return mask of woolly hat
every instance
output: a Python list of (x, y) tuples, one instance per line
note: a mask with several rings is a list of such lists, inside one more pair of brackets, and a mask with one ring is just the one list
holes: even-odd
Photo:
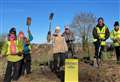
[(60, 30), (60, 26), (57, 25), (56, 28), (56, 30)]
[(9, 34), (11, 34), (11, 33), (16, 35), (16, 29), (17, 28), (13, 27), (9, 30)]
[(119, 26), (119, 22), (117, 21), (115, 21), (114, 26)]

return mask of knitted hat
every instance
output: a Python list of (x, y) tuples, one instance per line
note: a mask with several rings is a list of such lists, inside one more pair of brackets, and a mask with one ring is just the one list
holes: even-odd
[(57, 25), (56, 28), (56, 30), (60, 30), (60, 26)]
[(119, 26), (119, 22), (117, 21), (115, 21), (114, 26)]
[(13, 27), (9, 30), (9, 34), (11, 34), (11, 33), (16, 35), (16, 29), (17, 28)]
[(99, 22), (100, 20), (104, 21), (103, 17), (99, 17), (98, 20)]

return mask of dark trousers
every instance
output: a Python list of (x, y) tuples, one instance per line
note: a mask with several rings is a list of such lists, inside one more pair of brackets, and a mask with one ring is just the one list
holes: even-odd
[(69, 43), (71, 42), (67, 42), (68, 50), (69, 53), (70, 51), (71, 55), (69, 56), (70, 58), (73, 57), (73, 55), (75, 55), (74, 45), (73, 42)]
[(21, 67), (22, 65), (21, 70), (21, 74), (24, 75), (26, 70), (27, 75), (28, 74), (32, 73), (31, 72), (31, 55), (29, 54), (24, 54), (23, 53), (24, 57), (22, 61), (22, 63)]
[(57, 53), (53, 55), (54, 61), (54, 70), (59, 70), (60, 67), (64, 65), (65, 61), (64, 63), (65, 59), (66, 57), (67, 59), (67, 54), (63, 53)]
[(19, 76), (19, 72), (21, 63), (21, 61), (16, 62), (12, 62), (8, 61), (5, 75), (4, 80), (4, 82), (11, 82), (12, 78), (14, 80), (18, 80)]
[[(95, 45), (95, 58), (98, 58), (101, 59), (101, 56), (103, 55), (102, 52), (104, 51), (105, 46), (102, 46), (100, 45), (100, 42), (96, 42), (94, 44)], [(100, 52), (99, 52), (99, 48), (100, 48)], [(101, 47), (101, 48), (100, 48)]]
[(117, 61), (120, 61), (120, 46), (116, 47), (115, 48)]

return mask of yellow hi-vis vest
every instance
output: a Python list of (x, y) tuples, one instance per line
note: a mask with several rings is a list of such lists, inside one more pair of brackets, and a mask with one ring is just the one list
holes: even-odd
[[(116, 39), (120, 39), (120, 27), (118, 31), (113, 30), (110, 34), (110, 38), (113, 40)], [(120, 46), (120, 42), (119, 44), (116, 40), (116, 42), (113, 42), (114, 46)]]
[[(16, 62), (22, 60), (23, 58), (23, 56), (19, 56), (16, 54), (17, 55), (12, 55), (10, 51), (10, 41), (8, 41), (7, 44), (8, 46), (6, 56), (7, 54), (7, 60), (12, 62)], [(16, 53), (20, 52), (19, 48), (18, 47), (18, 41), (15, 41), (16, 45)]]
[(105, 25), (100, 31), (100, 28), (98, 27), (96, 27), (97, 31), (97, 33), (100, 39), (105, 39), (105, 35), (106, 27)]
[[(97, 31), (97, 33), (100, 39), (105, 39), (105, 35), (106, 29), (108, 27), (104, 26), (100, 31), (100, 28), (98, 27), (96, 27)], [(100, 45), (105, 46), (106, 44), (105, 40), (104, 42), (103, 40)], [(96, 41), (97, 41), (97, 40), (96, 39)]]

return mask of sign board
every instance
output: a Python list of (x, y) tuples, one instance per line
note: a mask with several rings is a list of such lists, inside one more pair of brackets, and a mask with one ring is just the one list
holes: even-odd
[(78, 59), (65, 59), (65, 82), (78, 82)]

